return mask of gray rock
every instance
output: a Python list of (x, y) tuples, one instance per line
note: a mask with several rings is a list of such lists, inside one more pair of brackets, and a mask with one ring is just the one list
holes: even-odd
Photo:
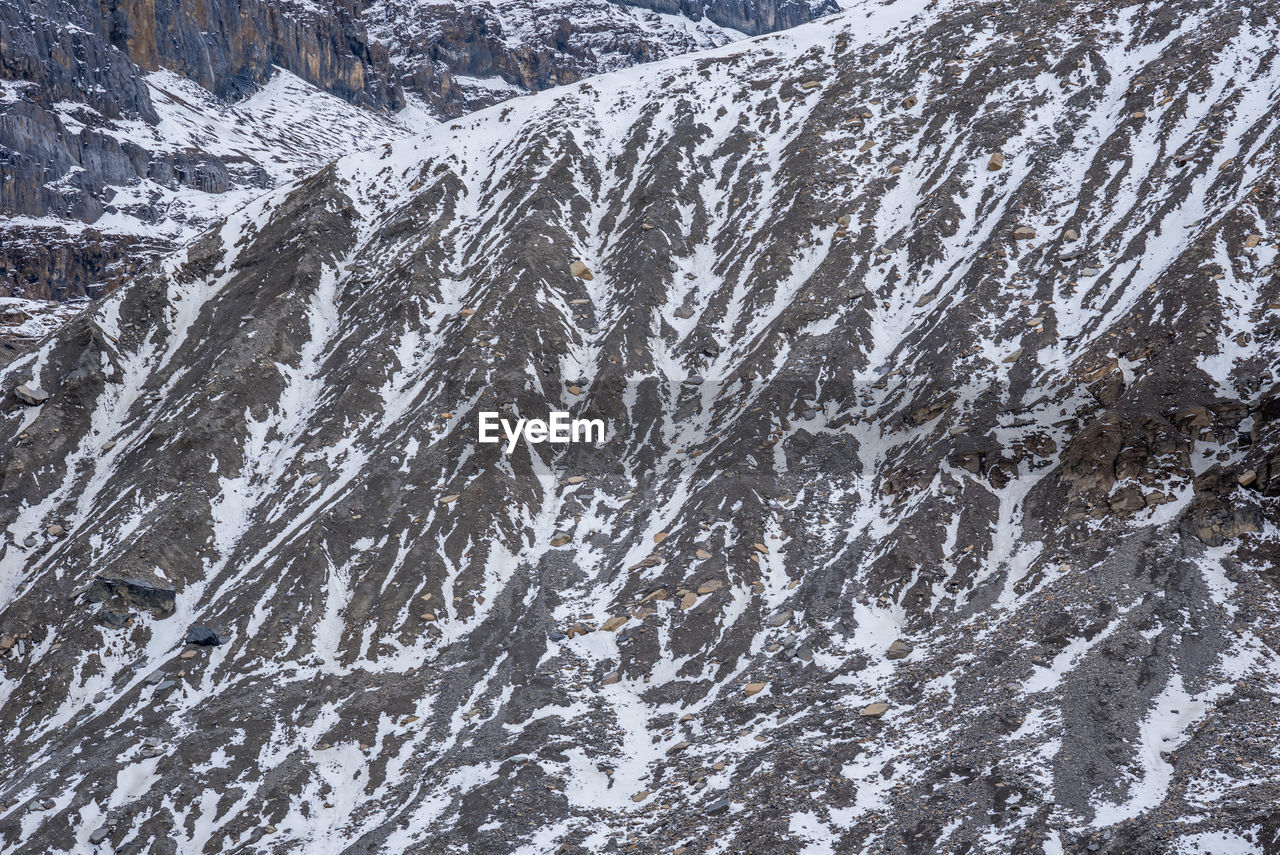
[(195, 625), (190, 628), (185, 636), (184, 643), (205, 646), (216, 646), (221, 644), (223, 640), (215, 631), (205, 626)]
[(17, 399), (28, 406), (38, 406), (44, 404), (49, 398), (49, 394), (38, 387), (32, 387), (25, 384), (20, 384), (14, 390), (14, 394)]

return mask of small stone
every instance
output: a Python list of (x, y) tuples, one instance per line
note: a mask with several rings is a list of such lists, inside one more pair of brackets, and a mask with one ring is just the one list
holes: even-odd
[(761, 543), (753, 543), (753, 549), (762, 554), (769, 554), (769, 551), (765, 545)]
[(653, 541), (655, 544), (659, 544), (663, 542), (668, 536), (668, 532), (663, 531), (656, 533), (653, 537)]
[(905, 658), (911, 654), (914, 648), (903, 640), (899, 639), (891, 643), (886, 652), (886, 659), (893, 660), (899, 660)]
[(784, 609), (770, 616), (765, 622), (768, 627), (774, 628), (783, 626), (790, 622), (792, 615), (791, 611)]
[(463, 308), (459, 314), (463, 317), (470, 317), (476, 313), (476, 310), (473, 308)]
[(680, 741), (668, 749), (666, 753), (669, 756), (673, 756), (687, 749), (691, 744), (687, 741)]
[(568, 485), (575, 485), (583, 483), (587, 480), (585, 476), (571, 476), (565, 479), (565, 483)]
[(712, 557), (711, 553), (704, 548), (697, 549), (695, 554), (697, 558), (705, 560)]
[(1069, 228), (1070, 229), (1065, 230), (1062, 236), (1065, 242), (1073, 242), (1079, 239), (1079, 234), (1077, 230)]
[(990, 157), (988, 164), (988, 169), (991, 171), (997, 171), (1004, 165), (1005, 159), (1001, 152), (995, 152)]
[(605, 674), (601, 681), (601, 685), (612, 685), (620, 682), (621, 676), (619, 671), (615, 670)]
[(450, 504), (456, 501), (460, 496), (460, 494), (449, 494), (444, 496), (439, 500), (439, 504), (445, 505)]
[(106, 841), (110, 834), (110, 829), (105, 826), (101, 826), (93, 831), (89, 836), (89, 842), (96, 845)]
[(722, 580), (716, 579), (711, 579), (700, 584), (697, 590), (697, 594), (702, 595), (708, 595), (722, 589), (724, 584)]
[(799, 659), (807, 663), (813, 661), (814, 653), (811, 647), (806, 644), (801, 644), (795, 648), (794, 654), (795, 658)]
[(847, 214), (843, 214), (836, 221), (838, 226), (843, 229), (848, 228), (851, 223), (851, 215)]
[(1261, 234), (1249, 234), (1245, 241), (1245, 247), (1252, 248), (1258, 246), (1262, 239)]
[(624, 616), (614, 616), (604, 621), (600, 628), (602, 631), (609, 632), (615, 631), (627, 623), (628, 618)]
[(698, 598), (697, 594), (690, 592), (683, 595), (680, 602), (679, 607), (681, 611), (686, 611), (696, 605)]
[(24, 404), (31, 406), (37, 406), (41, 405), (47, 401), (49, 397), (48, 393), (37, 387), (32, 387), (25, 384), (21, 384), (14, 389), (14, 394), (16, 398)]
[(191, 659), (198, 655), (198, 651), (194, 650), (186, 650), (180, 654), (180, 659), (187, 660)]
[(16, 638), (12, 635), (5, 634), (7, 635), (0, 636), (0, 653), (9, 651), (11, 649), (16, 645)]
[(580, 260), (576, 260), (571, 263), (570, 270), (573, 275), (589, 282), (595, 278), (586, 263)]
[(1240, 486), (1244, 487), (1248, 487), (1254, 484), (1258, 478), (1255, 470), (1250, 469), (1240, 475), (1237, 480)]
[(902, 102), (902, 107), (905, 109), (911, 109), (919, 103), (917, 97), (913, 95), (906, 97)]
[(692, 309), (687, 307), (681, 307), (676, 309), (674, 313), (675, 317), (683, 319), (688, 319), (693, 317), (694, 313)]
[(644, 801), (652, 792), (646, 789), (634, 794), (631, 798), (632, 801), (638, 803)]
[(56, 524), (52, 524), (47, 527), (46, 531), (49, 536), (54, 537), (61, 536), (64, 532), (63, 526)]
[(1085, 277), (1096, 277), (1101, 273), (1101, 269), (1094, 267), (1087, 267), (1082, 269), (1081, 275)]
[(767, 684), (764, 682), (754, 682), (746, 684), (744, 688), (745, 695), (749, 697), (757, 694), (765, 688)]
[(859, 711), (859, 715), (863, 717), (869, 717), (880, 718), (889, 708), (889, 704), (884, 702), (875, 702), (863, 708)]
[(571, 542), (571, 535), (561, 532), (553, 535), (550, 541), (550, 545), (553, 547), (558, 547), (563, 546)]
[(1016, 363), (1022, 354), (1022, 349), (1018, 348), (1003, 359), (1002, 362), (1007, 363)]
[(809, 80), (801, 83), (801, 88), (806, 91), (810, 91), (821, 86), (821, 82), (816, 80)]
[(1032, 227), (1026, 226), (1020, 226), (1015, 229), (1013, 233), (1013, 237), (1018, 240), (1023, 240), (1034, 239), (1036, 236), (1036, 232)]

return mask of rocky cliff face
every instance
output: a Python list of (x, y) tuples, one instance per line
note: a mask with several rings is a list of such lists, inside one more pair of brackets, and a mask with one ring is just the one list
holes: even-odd
[[(337, 163), (254, 202), (116, 292), (0, 372), (0, 529), (0, 852), (501, 852), (1274, 853), (1280, 845), (1277, 382), (1280, 24), (1275, 11), (1200, 0), (1148, 6), (906, 2), (898, 0), (741, 45), (512, 101)], [(607, 443), (502, 447), (476, 442), (479, 411), (536, 418), (558, 409), (609, 423)]]
[(837, 11), (835, 1), (735, 3), (625, 3), (608, 0), (490, 0), (482, 3), (422, 3), (415, 0), (383, 0), (368, 7), (364, 17), (371, 33), (388, 46), (406, 88), (426, 99), (441, 116), (454, 117), (528, 91), (537, 91), (621, 68), (726, 44), (744, 36), (784, 29)]
[[(1, 224), (0, 293), (61, 299), (105, 293), (121, 278), (103, 271), (133, 268), (190, 237), (259, 191), (311, 170), (331, 158), (422, 128), (417, 115), (453, 116), (518, 94), (578, 80), (584, 76), (726, 42), (741, 35), (718, 26), (636, 11), (601, 0), (520, 0), (498, 5), (321, 3), (131, 0), (106, 4), (64, 0), (3, 0), (0, 4), (0, 216), (26, 218), (17, 234)], [(738, 21), (749, 32), (773, 29), (835, 9), (829, 5), (776, 8), (770, 3), (709, 18)], [(343, 144), (335, 148), (333, 132), (276, 145), (294, 114), (314, 118), (309, 90), (330, 94), (351, 108), (327, 104), (321, 121), (342, 129)], [(252, 107), (272, 85), (295, 93), (295, 104), (273, 103), (274, 113)], [(405, 107), (404, 85), (422, 101), (398, 127), (389, 115)], [(79, 241), (80, 224), (94, 224), (96, 240)], [(41, 232), (35, 259), (27, 241), (31, 228)], [(238, 126), (208, 129), (211, 114)], [(701, 20), (700, 6), (685, 11)], [(271, 81), (283, 71), (291, 82)]]

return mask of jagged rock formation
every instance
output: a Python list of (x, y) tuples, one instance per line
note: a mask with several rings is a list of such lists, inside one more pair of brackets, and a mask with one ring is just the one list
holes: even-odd
[[(1275, 10), (1190, 0), (1156, 5), (865, 2), (835, 18), (726, 49), (514, 101), (334, 165), (250, 204), (2, 369), (0, 604), (0, 852), (282, 852), (1271, 853), (1280, 845), (1276, 585), (1280, 444), (1277, 368), (1280, 28)], [(480, 410), (532, 416), (558, 408), (609, 422), (607, 443), (504, 447), (476, 442)], [(96, 603), (106, 578), (174, 590), (172, 614), (116, 599)], [(12, 397), (18, 384), (51, 396), (34, 407)]]

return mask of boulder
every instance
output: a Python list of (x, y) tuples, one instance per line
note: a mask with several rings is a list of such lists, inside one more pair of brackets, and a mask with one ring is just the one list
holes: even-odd
[(1004, 165), (1005, 159), (1001, 152), (995, 152), (990, 157), (988, 164), (988, 169), (991, 171), (997, 171)]
[(39, 406), (46, 402), (49, 398), (49, 394), (38, 387), (32, 387), (25, 384), (17, 386), (14, 390), (14, 394), (17, 399), (28, 406)]
[(866, 706), (859, 711), (859, 715), (863, 717), (878, 718), (882, 716), (890, 707), (889, 703), (881, 702), (876, 702)]
[(898, 660), (908, 657), (913, 651), (913, 647), (901, 639), (892, 642), (886, 651), (885, 655), (886, 659), (893, 660)]
[(744, 688), (745, 695), (749, 697), (757, 694), (765, 688), (767, 684), (764, 682), (750, 682)]
[(202, 646), (216, 646), (221, 644), (223, 640), (215, 631), (205, 626), (199, 625), (194, 625), (188, 631), (183, 642), (187, 644), (192, 644)]
[(1026, 226), (1020, 226), (1015, 229), (1013, 233), (1014, 238), (1018, 240), (1025, 240), (1034, 239), (1036, 236), (1036, 232), (1032, 227)]
[(616, 670), (606, 673), (601, 680), (601, 685), (612, 685), (620, 682), (621, 677), (619, 671)]
[(1256, 233), (1248, 235), (1245, 241), (1245, 247), (1252, 248), (1258, 246), (1262, 239), (1261, 235)]
[(576, 260), (571, 263), (570, 270), (573, 275), (583, 280), (590, 281), (595, 278), (586, 264), (580, 260)]
[(609, 618), (601, 625), (600, 630), (607, 632), (611, 632), (615, 631), (624, 625), (629, 619), (624, 616), (615, 616)]

